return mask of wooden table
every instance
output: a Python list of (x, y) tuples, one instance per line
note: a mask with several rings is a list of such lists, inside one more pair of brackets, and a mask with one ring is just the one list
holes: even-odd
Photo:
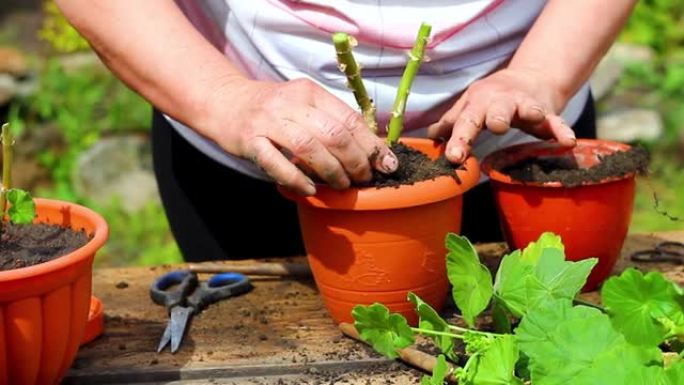
[[(267, 279), (255, 281), (255, 288), (251, 293), (213, 305), (195, 318), (179, 352), (156, 354), (156, 348), (167, 319), (166, 310), (152, 303), (148, 296), (148, 288), (155, 277), (178, 266), (102, 269), (94, 271), (94, 293), (104, 302), (106, 319), (104, 335), (81, 349), (71, 371), (65, 380), (66, 384), (125, 383), (255, 384), (417, 384), (422, 373), (404, 365), (381, 357), (362, 344), (343, 337), (327, 315), (313, 282), (309, 280)], [(616, 268), (618, 272), (631, 264), (626, 257), (633, 251), (651, 247), (658, 241), (667, 240), (684, 241), (684, 231), (629, 236), (623, 250), (623, 257)], [(670, 264), (653, 264), (639, 268), (663, 270), (672, 279), (684, 285), (684, 267)], [(478, 245), (488, 262), (495, 264), (504, 249), (501, 245)]]

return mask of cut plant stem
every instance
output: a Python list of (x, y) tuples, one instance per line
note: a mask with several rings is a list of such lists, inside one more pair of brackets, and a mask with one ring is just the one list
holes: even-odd
[(357, 103), (361, 109), (364, 119), (370, 128), (372, 132), (377, 133), (376, 109), (371, 98), (369, 97), (362, 78), (361, 69), (352, 53), (352, 38), (346, 33), (339, 32), (334, 34), (332, 38), (336, 51), (338, 64), (338, 68), (346, 75), (348, 87), (352, 90)]
[[(443, 336), (461, 339), (465, 338), (463, 334), (458, 334), (446, 332), (432, 330), (414, 327), (410, 327), (413, 332), (425, 335)], [(449, 328), (453, 330), (462, 332), (463, 333), (468, 332), (481, 335), (492, 337), (498, 336), (498, 334), (490, 333), (476, 330), (457, 327), (458, 326), (449, 325)]]
[(7, 201), (6, 193), (11, 187), (11, 181), (12, 151), (13, 139), (10, 128), (9, 123), (4, 123), (2, 126), (0, 140), (2, 143), (2, 157), (3, 161), (2, 172), (2, 186), (0, 189), (0, 236), (4, 229), (4, 216), (6, 211)]
[(431, 31), (431, 25), (426, 23), (422, 23), (412, 50), (409, 55), (409, 59), (401, 79), (393, 106), (390, 120), (388, 124), (387, 133), (387, 140), (389, 145), (394, 144), (399, 138), (403, 129), (404, 117), (408, 96), (409, 96), (412, 84), (419, 69), (424, 57), (425, 48), (428, 42)]

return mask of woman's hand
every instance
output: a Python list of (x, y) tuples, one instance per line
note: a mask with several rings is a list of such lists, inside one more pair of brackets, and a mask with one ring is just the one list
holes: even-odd
[(562, 108), (564, 103), (563, 98), (553, 90), (559, 89), (540, 72), (532, 69), (503, 69), (475, 82), (461, 95), (452, 108), (445, 113), (440, 120), (428, 127), (428, 135), (433, 138), (446, 138), (450, 136), (446, 150), (447, 158), (453, 163), (462, 163), (471, 151), (473, 142), (482, 129), (486, 128), (496, 134), (504, 134), (513, 126), (537, 137), (545, 139), (556, 139), (561, 145), (570, 147), (576, 144), (574, 132), (557, 114)]
[(372, 178), (372, 168), (387, 173), (395, 171), (398, 165), (397, 159), (382, 140), (370, 131), (360, 114), (313, 82), (305, 79), (279, 83), (234, 79), (219, 88), (208, 100), (203, 126), (205, 134), (230, 153), (253, 161), (278, 183), (305, 195), (315, 194), (315, 184), (302, 170), (311, 171), (334, 188), (348, 188), (351, 182), (365, 182)]

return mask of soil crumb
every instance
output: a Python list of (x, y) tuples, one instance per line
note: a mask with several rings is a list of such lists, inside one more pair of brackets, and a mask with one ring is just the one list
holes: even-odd
[(89, 236), (83, 231), (75, 231), (58, 225), (40, 224), (17, 225), (6, 222), (0, 242), (0, 272), (34, 265), (49, 261), (73, 251), (89, 242)]
[(399, 167), (393, 174), (385, 174), (375, 170), (373, 172), (373, 177), (371, 181), (363, 184), (356, 184), (360, 187), (393, 187), (397, 188), (402, 185), (411, 185), (418, 182), (428, 180), (432, 180), (440, 176), (450, 176), (456, 179), (460, 183), (454, 170), (463, 169), (462, 165), (452, 164), (443, 156), (434, 161), (430, 159), (427, 155), (417, 150), (400, 143), (396, 143), (390, 148), (397, 157), (399, 161)]
[(609, 155), (599, 157), (599, 163), (589, 168), (581, 168), (569, 158), (529, 158), (502, 169), (503, 173), (510, 175), (513, 179), (523, 182), (560, 182), (563, 186), (572, 187), (587, 183), (594, 183), (610, 177), (620, 177), (633, 173), (646, 173), (649, 162), (649, 154), (643, 147), (635, 146), (626, 151), (619, 151)]

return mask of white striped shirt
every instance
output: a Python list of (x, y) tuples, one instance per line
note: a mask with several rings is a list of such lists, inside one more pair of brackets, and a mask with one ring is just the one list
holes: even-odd
[[(366, 87), (378, 110), (379, 128), (385, 127), (408, 54), (422, 21), (432, 24), (432, 37), (427, 51), (430, 61), (423, 63), (413, 85), (407, 105), (404, 136), (425, 136), (425, 126), (439, 119), (435, 114), (436, 107), (464, 91), (473, 82), (502, 67), (511, 57), (545, 5), (545, 0), (233, 0), (175, 0), (197, 29), (233, 63), (253, 79), (277, 82), (308, 77), (356, 109), (355, 100), (338, 68), (331, 36), (333, 32), (347, 32), (356, 38), (358, 45), (354, 50), (355, 57), (362, 66)], [(171, 118), (166, 117), (177, 131), (201, 151), (220, 163), (256, 178), (269, 180), (268, 176), (250, 162), (227, 153), (215, 143)], [(504, 136), (497, 136), (485, 131), (475, 141), (473, 153), (480, 159), (496, 149), (535, 139), (517, 130), (512, 130)], [(570, 125), (577, 120), (586, 101), (589, 90), (586, 84), (569, 103), (562, 115)]]

